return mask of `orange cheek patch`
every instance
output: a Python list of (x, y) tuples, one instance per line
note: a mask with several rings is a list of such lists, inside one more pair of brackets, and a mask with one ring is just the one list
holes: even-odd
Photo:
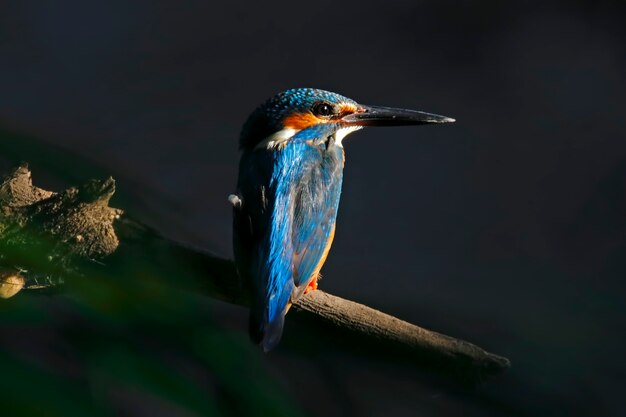
[(322, 119), (319, 118), (310, 113), (302, 113), (300, 114), (296, 114), (285, 118), (283, 124), (285, 128), (289, 128), (297, 130), (302, 130), (317, 124), (324, 123), (328, 123), (328, 120)]

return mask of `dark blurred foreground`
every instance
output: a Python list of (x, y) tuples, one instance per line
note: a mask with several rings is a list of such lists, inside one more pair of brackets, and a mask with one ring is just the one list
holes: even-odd
[(294, 404), (270, 378), (257, 353), (251, 349), (244, 334), (225, 329), (212, 319), (211, 305), (207, 300), (168, 288), (140, 284), (142, 270), (131, 271), (117, 283), (93, 277), (74, 286), (68, 295), (35, 296), (21, 295), (0, 304), (2, 327), (0, 361), (3, 373), (0, 383), (2, 394), (2, 416), (95, 416), (130, 415), (134, 416), (297, 415)]

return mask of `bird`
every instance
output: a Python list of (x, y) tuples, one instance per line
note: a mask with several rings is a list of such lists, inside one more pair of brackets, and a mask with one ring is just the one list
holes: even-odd
[(295, 88), (278, 93), (254, 110), (242, 127), (239, 142), (241, 153), (236, 191), (228, 197), (233, 209), (233, 247), (237, 272), (247, 291), (250, 305), (249, 330), (251, 340), (266, 352), (275, 348), (281, 339), (286, 314), (292, 304), (304, 294), (317, 288), (317, 281), (333, 241), (343, 179), (344, 157), (343, 141), (346, 136), (365, 127), (374, 126), (394, 126), (450, 123), (456, 121), (449, 117), (418, 111), (360, 104), (339, 94), (315, 88)]

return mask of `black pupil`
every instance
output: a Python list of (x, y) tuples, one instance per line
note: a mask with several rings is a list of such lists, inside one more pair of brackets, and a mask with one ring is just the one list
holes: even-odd
[(333, 114), (333, 112), (332, 107), (328, 104), (323, 103), (317, 105), (315, 111), (315, 113), (321, 116), (329, 116)]

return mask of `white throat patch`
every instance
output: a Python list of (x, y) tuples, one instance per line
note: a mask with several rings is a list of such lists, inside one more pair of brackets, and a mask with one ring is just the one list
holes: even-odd
[(335, 133), (335, 142), (339, 147), (343, 147), (342, 142), (343, 139), (349, 134), (359, 130), (363, 127), (361, 126), (349, 126), (341, 128)]

